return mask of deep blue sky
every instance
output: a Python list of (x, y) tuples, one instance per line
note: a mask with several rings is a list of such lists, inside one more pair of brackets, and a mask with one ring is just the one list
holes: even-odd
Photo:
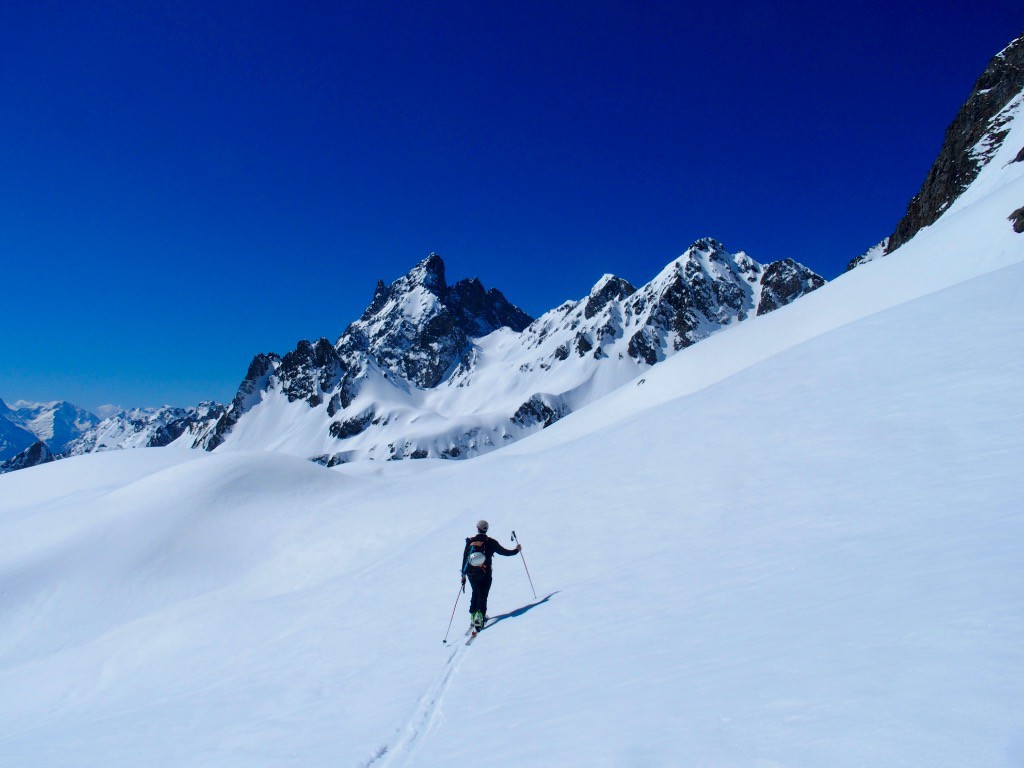
[(534, 315), (581, 295), (606, 271), (642, 285), (699, 236), (710, 235), (762, 262), (793, 256), (832, 279), (850, 259), (890, 232), (936, 156), (944, 131), (990, 57), (1024, 29), (1024, 12), (1016, 2), (788, 4), (757, 2), (404, 3), (360, 2), (61, 2), (7, 0), (0, 5), (0, 258), (4, 279), (0, 397), (134, 406), (230, 399), (255, 352), (287, 352), (300, 338), (337, 337), (370, 301), (377, 277), (392, 281), (433, 250), (445, 257), (450, 281), (474, 275)]

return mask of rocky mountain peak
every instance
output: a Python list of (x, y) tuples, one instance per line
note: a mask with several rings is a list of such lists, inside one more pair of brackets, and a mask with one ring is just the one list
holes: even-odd
[(727, 253), (724, 246), (718, 241), (711, 237), (703, 237), (696, 240), (685, 252), (688, 254), (695, 252), (705, 253), (710, 255), (715, 254), (722, 254)]
[[(362, 355), (368, 355), (384, 371), (417, 387), (430, 388), (440, 383), (471, 345), (471, 339), (482, 337), (502, 327), (520, 331), (533, 321), (531, 317), (508, 301), (500, 291), (485, 288), (478, 278), (464, 279), (449, 288), (445, 278), (444, 262), (438, 254), (431, 253), (408, 273), (388, 286), (378, 282), (373, 301), (358, 321), (349, 326), (335, 345), (340, 367)], [(346, 379), (343, 372), (338, 380)]]
[(459, 280), (445, 295), (444, 302), (447, 307), (459, 315), (460, 324), (469, 337), (477, 337), (485, 335), (501, 327), (508, 327), (518, 332), (523, 330), (533, 320), (530, 316), (508, 301), (500, 291), (493, 288), (486, 290), (478, 278)]
[(0, 474), (52, 462), (57, 458), (44, 441), (39, 440), (16, 455), (0, 463)]
[(786, 258), (766, 265), (761, 276), (761, 292), (756, 311), (757, 315), (763, 315), (785, 305), (825, 284), (825, 280), (805, 266), (790, 258)]
[(607, 273), (593, 287), (586, 301), (584, 309), (584, 315), (586, 319), (592, 318), (603, 308), (612, 302), (621, 300), (635, 293), (637, 289), (626, 280)]
[[(743, 253), (730, 254), (718, 240), (703, 237), (640, 289), (614, 274), (604, 274), (585, 298), (563, 304), (536, 321), (476, 277), (447, 284), (443, 259), (432, 253), (391, 284), (379, 281), (368, 309), (336, 340), (301, 341), (287, 355), (257, 354), (229, 406), (205, 403), (194, 409), (162, 408), (116, 413), (73, 443), (68, 454), (118, 448), (181, 444), (213, 451), (230, 442), (236, 447), (265, 447), (267, 439), (329, 465), (356, 459), (465, 458), (494, 449), (549, 425), (636, 375), (640, 371), (728, 325), (786, 304), (824, 281), (791, 259), (764, 268)], [(46, 460), (41, 453), (25, 460)]]
[(445, 278), (445, 265), (442, 258), (436, 252), (431, 252), (428, 256), (416, 265), (405, 277), (408, 287), (421, 286), (439, 296), (444, 294), (447, 290), (447, 286)]
[(887, 253), (895, 250), (912, 238), (921, 229), (935, 222), (977, 177), (981, 170), (1001, 146), (1008, 132), (999, 116), (1008, 103), (1024, 91), (1024, 35), (1021, 35), (993, 58), (976, 83), (966, 102), (946, 131), (943, 145), (919, 192), (910, 202), (905, 215), (890, 238)]

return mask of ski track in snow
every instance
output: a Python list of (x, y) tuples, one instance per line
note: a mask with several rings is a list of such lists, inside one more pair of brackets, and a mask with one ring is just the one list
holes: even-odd
[[(384, 745), (367, 761), (360, 764), (360, 768), (393, 768), (408, 764), (420, 743), (420, 738), (429, 734), (439, 721), (441, 714), (441, 703), (457, 672), (468, 649), (462, 638), (470, 635), (468, 631), (445, 644), (451, 650), (444, 667), (438, 678), (419, 699), (412, 715), (398, 731), (394, 741)], [(532, 609), (548, 602), (558, 591), (547, 594), (521, 607), (505, 613), (488, 617), (483, 628), (489, 628), (509, 618), (518, 617)]]
[(440, 707), (445, 694), (461, 664), (463, 657), (469, 648), (457, 638), (448, 647), (451, 651), (440, 675), (419, 700), (413, 713), (404, 726), (398, 729), (398, 734), (395, 741), (382, 747), (371, 759), (362, 764), (361, 768), (394, 768), (408, 763), (415, 751), (421, 737), (427, 735), (433, 728), (440, 717)]

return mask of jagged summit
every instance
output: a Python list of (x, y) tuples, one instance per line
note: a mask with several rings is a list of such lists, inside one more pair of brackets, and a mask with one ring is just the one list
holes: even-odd
[(585, 305), (584, 314), (587, 319), (594, 317), (599, 311), (611, 302), (623, 299), (636, 292), (636, 288), (626, 280), (607, 273), (592, 288)]
[[(535, 319), (474, 277), (448, 284), (443, 258), (433, 252), (391, 283), (379, 280), (365, 312), (336, 339), (302, 340), (286, 355), (268, 353), (255, 356), (231, 404), (204, 403), (193, 409), (165, 408), (122, 411), (94, 425), (66, 446), (68, 455), (128, 447), (179, 445), (207, 450), (264, 449), (283, 451), (330, 464), (358, 459), (465, 458), (498, 448), (549, 425), (635, 377), (638, 373), (730, 324), (787, 304), (825, 281), (792, 259), (763, 267), (744, 253), (730, 253), (718, 240), (702, 237), (640, 289), (614, 274), (604, 274), (585, 298), (565, 303)], [(36, 439), (25, 433), (19, 443), (8, 447), (10, 457), (31, 446)], [(42, 452), (29, 460), (49, 460)]]
[(332, 343), (303, 341), (287, 356), (258, 355), (227, 412), (193, 444), (208, 449), (274, 447), (331, 464), (361, 458), (463, 458), (486, 452), (549, 425), (632, 378), (647, 367), (704, 338), (724, 326), (786, 304), (825, 282), (811, 271), (789, 260), (767, 270), (744, 253), (731, 254), (715, 238), (701, 238), (641, 289), (612, 274), (604, 275), (584, 299), (568, 302), (534, 319), (475, 277), (448, 284), (443, 259), (433, 252), (389, 285), (379, 280), (369, 307)]
[[(604, 274), (584, 299), (567, 302), (535, 319), (476, 277), (448, 283), (443, 258), (433, 252), (391, 283), (379, 280), (368, 308), (333, 343), (327, 339), (303, 340), (284, 355), (268, 353), (255, 356), (230, 405), (204, 403), (194, 409), (165, 408), (122, 411), (90, 427), (65, 447), (68, 455), (128, 447), (179, 445), (208, 450), (258, 448), (284, 451), (330, 464), (362, 458), (465, 458), (492, 450), (547, 426), (635, 377), (638, 373), (728, 325), (786, 304), (825, 282), (792, 259), (763, 267), (741, 251), (734, 254), (713, 237), (699, 239), (640, 289), (614, 274)], [(30, 447), (36, 440), (26, 432), (8, 446), (8, 458)], [(50, 460), (42, 452), (15, 463)]]
[(694, 241), (693, 243), (685, 252), (695, 251), (709, 253), (718, 253), (725, 252), (725, 247), (713, 237), (701, 237)]
[(380, 367), (415, 387), (426, 388), (436, 386), (470, 345), (470, 341), (504, 327), (520, 332), (532, 321), (531, 317), (508, 301), (497, 289), (486, 290), (477, 278), (461, 280), (451, 287), (446, 283), (444, 262), (438, 254), (432, 253), (389, 286), (379, 282), (372, 302), (359, 320), (349, 326), (335, 344), (338, 355), (351, 360), (368, 353)]
[[(1024, 90), (1024, 35), (1020, 35), (995, 56), (978, 79), (967, 100), (947, 129), (942, 147), (919, 192), (910, 202), (905, 215), (898, 224), (887, 245), (887, 252), (892, 252), (908, 241), (922, 228), (933, 224), (963, 193), (975, 180), (1001, 147), (1009, 132), (1009, 123), (1020, 109), (1021, 94)], [(1024, 157), (1024, 146), (1010, 148), (1010, 156)]]
[(445, 278), (445, 266), (442, 258), (436, 252), (432, 252), (407, 274), (410, 279), (430, 290), (441, 293), (447, 289)]

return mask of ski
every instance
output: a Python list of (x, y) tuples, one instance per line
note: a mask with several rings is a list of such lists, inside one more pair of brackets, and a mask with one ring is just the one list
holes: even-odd
[(486, 628), (492, 624), (492, 620), (488, 617), (484, 624), (478, 629), (476, 629), (471, 625), (467, 633), (469, 637), (465, 645), (470, 645), (475, 638)]

